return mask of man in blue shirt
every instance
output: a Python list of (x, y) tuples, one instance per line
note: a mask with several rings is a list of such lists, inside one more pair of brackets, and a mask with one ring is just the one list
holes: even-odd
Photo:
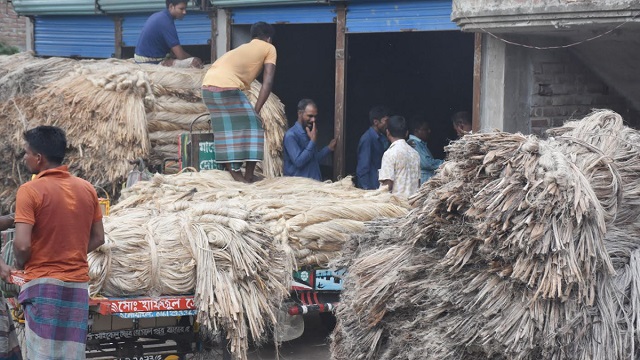
[[(192, 57), (181, 47), (174, 21), (176, 19), (182, 20), (186, 14), (187, 0), (166, 0), (167, 9), (153, 14), (148, 18), (143, 27), (135, 49), (134, 60), (138, 63), (158, 64), (164, 60), (170, 52), (178, 59), (186, 59)], [(199, 68), (202, 64), (200, 59), (195, 58), (191, 65)]]
[(385, 133), (390, 112), (389, 108), (382, 106), (374, 106), (369, 113), (370, 127), (360, 138), (357, 150), (357, 165), (356, 174), (358, 187), (364, 189), (377, 189), (380, 185), (378, 179), (378, 170), (380, 169), (382, 157), (385, 151), (389, 146), (389, 142), (386, 137)]
[(420, 155), (421, 185), (434, 175), (437, 168), (444, 163), (444, 160), (434, 158), (431, 153), (427, 145), (427, 141), (431, 132), (429, 124), (423, 117), (418, 116), (411, 119), (411, 129), (412, 133), (409, 137), (408, 144), (412, 146)]
[(318, 112), (317, 107), (314, 101), (309, 99), (303, 99), (298, 104), (298, 119), (294, 126), (287, 131), (284, 138), (284, 176), (292, 176), (305, 177), (321, 181), (320, 162), (336, 149), (336, 139), (332, 139), (329, 144), (319, 151), (317, 149), (317, 130), (316, 121)]

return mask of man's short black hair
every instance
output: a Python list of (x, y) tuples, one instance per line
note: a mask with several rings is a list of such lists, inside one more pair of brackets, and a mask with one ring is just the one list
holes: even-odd
[(55, 165), (59, 165), (63, 162), (66, 150), (67, 144), (65, 132), (60, 128), (53, 126), (39, 126), (23, 132), (23, 137), (31, 150), (35, 153), (40, 154), (50, 162)]
[(272, 25), (265, 22), (255, 22), (251, 27), (250, 31), (250, 35), (252, 39), (256, 39), (256, 38), (264, 40), (271, 38), (275, 35), (275, 30)]
[(391, 135), (396, 138), (405, 138), (407, 133), (407, 123), (404, 117), (399, 115), (395, 115), (390, 117), (387, 123), (387, 129)]
[(170, 5), (172, 5), (176, 6), (182, 3), (186, 3), (184, 4), (188, 5), (188, 0), (166, 0), (166, 8), (168, 9)]
[(429, 127), (430, 129), (430, 125), (425, 116), (420, 115), (416, 115), (411, 118), (409, 122), (409, 132), (414, 133), (425, 126)]
[(297, 106), (298, 111), (305, 111), (307, 107), (307, 106), (312, 105), (317, 108), (317, 106), (315, 102), (313, 100), (309, 99), (303, 99), (301, 100), (300, 100)]
[(390, 116), (391, 112), (389, 108), (385, 106), (375, 106), (369, 110), (369, 117), (370, 123), (372, 126), (375, 119), (380, 120), (385, 117)]
[(453, 126), (455, 127), (466, 124), (471, 125), (472, 123), (470, 113), (466, 111), (459, 111), (455, 113), (454, 113), (451, 119)]

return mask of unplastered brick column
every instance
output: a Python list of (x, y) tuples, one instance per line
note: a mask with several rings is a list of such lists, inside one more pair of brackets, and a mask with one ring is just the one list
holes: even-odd
[(22, 50), (25, 50), (27, 41), (26, 36), (26, 27), (27, 19), (16, 14), (11, 4), (6, 1), (8, 0), (0, 0), (0, 42), (4, 43), (8, 45), (15, 46)]
[(606, 84), (567, 49), (558, 49), (554, 50), (530, 50), (533, 73), (530, 106), (531, 133), (542, 134), (547, 128), (560, 126), (569, 119), (581, 119), (593, 109), (598, 108), (607, 108), (619, 112), (623, 117), (631, 112), (625, 99), (618, 94)]

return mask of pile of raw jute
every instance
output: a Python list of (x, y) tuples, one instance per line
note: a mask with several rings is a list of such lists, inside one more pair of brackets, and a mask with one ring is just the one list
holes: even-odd
[[(69, 143), (67, 162), (72, 172), (116, 195), (131, 166), (128, 161), (144, 157), (152, 167), (160, 167), (165, 159), (178, 157), (178, 137), (185, 132), (210, 132), (207, 109), (201, 99), (200, 88), (206, 69), (178, 69), (152, 65), (138, 65), (130, 61), (114, 59), (100, 60), (79, 60), (57, 58), (41, 59), (25, 53), (0, 57), (0, 134), (5, 140), (0, 147), (0, 170), (5, 175), (0, 183), (0, 205), (3, 212), (9, 211), (13, 204), (17, 187), (29, 178), (20, 161), (22, 146), (21, 134), (24, 130), (40, 125), (56, 125), (66, 130)], [(287, 125), (282, 102), (272, 93), (261, 113), (265, 128), (265, 160), (260, 168), (266, 177), (282, 175), (282, 142)], [(255, 101), (261, 85), (255, 81), (247, 94), (250, 100)]]
[(252, 184), (242, 184), (232, 180), (228, 172), (214, 170), (195, 173), (187, 172), (176, 175), (155, 175), (149, 182), (140, 182), (123, 192), (119, 203), (113, 207), (111, 215), (104, 219), (106, 244), (89, 255), (91, 293), (112, 296), (175, 294), (194, 293), (200, 324), (213, 333), (221, 327), (226, 331), (232, 353), (239, 359), (245, 359), (249, 338), (257, 340), (262, 338), (266, 329), (277, 324), (276, 312), (288, 294), (291, 274), (296, 267), (306, 265), (323, 265), (338, 255), (350, 235), (364, 231), (364, 222), (379, 218), (402, 217), (408, 213), (409, 204), (384, 190), (368, 191), (355, 188), (350, 177), (335, 183), (323, 183), (305, 178), (287, 177), (268, 179)]
[(623, 125), (623, 119), (614, 112), (603, 110), (549, 131), (547, 139), (499, 132), (468, 135), (448, 147), (448, 161), (411, 201), (417, 207), (399, 223), (375, 222), (365, 235), (353, 237), (336, 265), (349, 266), (337, 315), (338, 324), (333, 335), (332, 359), (637, 359), (640, 355), (640, 147), (640, 133)]

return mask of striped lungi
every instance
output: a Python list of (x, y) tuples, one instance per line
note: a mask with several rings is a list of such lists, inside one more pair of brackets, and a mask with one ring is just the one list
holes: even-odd
[(214, 87), (203, 86), (202, 91), (202, 97), (210, 113), (212, 129), (214, 133), (214, 143), (215, 161), (220, 164), (227, 163), (235, 164), (234, 168), (238, 168), (238, 163), (249, 161), (263, 161), (264, 145), (264, 131), (261, 123), (246, 95), (239, 89), (221, 89)]
[(79, 283), (65, 282), (50, 278), (41, 278), (29, 281), (23, 286), (18, 299), (24, 309), (26, 324), (25, 328), (27, 355), (28, 359), (84, 359), (86, 343), (88, 320), (88, 283)]

